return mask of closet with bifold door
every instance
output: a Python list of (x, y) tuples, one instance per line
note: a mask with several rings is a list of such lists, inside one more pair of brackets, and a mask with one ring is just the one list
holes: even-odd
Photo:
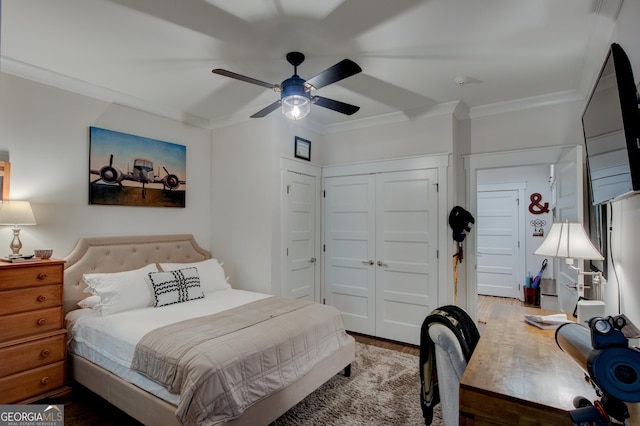
[(324, 169), (324, 239), (323, 243), (324, 269), (324, 302), (340, 310), (347, 330), (368, 335), (419, 345), (420, 327), (425, 317), (440, 304), (439, 289), (443, 277), (438, 250), (443, 219), (441, 205), (446, 205), (445, 186), (448, 155), (442, 155), (359, 165), (328, 167)]

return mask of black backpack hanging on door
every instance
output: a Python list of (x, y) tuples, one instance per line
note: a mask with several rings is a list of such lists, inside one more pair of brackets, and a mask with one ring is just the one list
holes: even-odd
[(470, 232), (475, 220), (471, 213), (459, 206), (455, 206), (451, 211), (449, 217), (449, 224), (453, 232), (452, 237), (457, 243), (457, 253), (453, 256), (457, 258), (457, 261), (462, 262), (463, 258), (463, 252), (462, 243), (466, 237), (466, 233)]
[(455, 206), (451, 211), (449, 217), (449, 224), (453, 231), (453, 235), (452, 236), (454, 240), (461, 243), (465, 239), (466, 233), (470, 232), (475, 220), (472, 214), (463, 208), (459, 206)]

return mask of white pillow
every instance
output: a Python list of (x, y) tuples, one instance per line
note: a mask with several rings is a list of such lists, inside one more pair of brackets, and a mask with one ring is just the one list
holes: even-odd
[(200, 284), (198, 270), (194, 267), (190, 267), (172, 271), (148, 273), (153, 287), (155, 299), (155, 306), (157, 307), (199, 299), (204, 297)]
[(147, 275), (151, 272), (157, 272), (159, 268), (154, 264), (150, 264), (142, 268), (136, 270), (113, 273), (84, 274), (83, 277), (88, 287), (88, 292), (100, 296), (101, 302), (101, 311), (103, 316), (109, 315), (119, 312), (131, 310), (146, 307), (153, 306), (155, 301), (151, 284)]
[(100, 296), (96, 295), (92, 295), (85, 298), (81, 300), (77, 303), (78, 306), (85, 309), (99, 309), (99, 305), (101, 301), (101, 300)]
[(225, 277), (224, 271), (217, 259), (208, 259), (203, 261), (190, 263), (160, 263), (159, 265), (162, 271), (171, 271), (188, 267), (197, 267), (200, 278), (200, 284), (204, 293), (228, 289), (231, 288)]

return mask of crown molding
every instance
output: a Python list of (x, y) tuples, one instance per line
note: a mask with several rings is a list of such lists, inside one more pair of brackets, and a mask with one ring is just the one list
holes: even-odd
[(569, 90), (519, 99), (474, 107), (469, 108), (469, 119), (517, 111), (534, 108), (572, 102), (584, 101), (585, 97), (579, 92), (575, 90)]
[(463, 103), (459, 101), (454, 101), (435, 105), (426, 109), (413, 109), (405, 111), (394, 112), (350, 121), (346, 122), (322, 126), (322, 134), (332, 134), (372, 127), (408, 122), (420, 118), (444, 115), (457, 115), (460, 113), (465, 116)]

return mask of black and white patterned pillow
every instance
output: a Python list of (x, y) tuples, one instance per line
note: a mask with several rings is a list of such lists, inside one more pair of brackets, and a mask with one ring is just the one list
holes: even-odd
[(173, 271), (157, 272), (148, 273), (153, 287), (155, 300), (155, 307), (184, 302), (205, 297), (200, 285), (200, 280), (197, 269), (193, 267)]

